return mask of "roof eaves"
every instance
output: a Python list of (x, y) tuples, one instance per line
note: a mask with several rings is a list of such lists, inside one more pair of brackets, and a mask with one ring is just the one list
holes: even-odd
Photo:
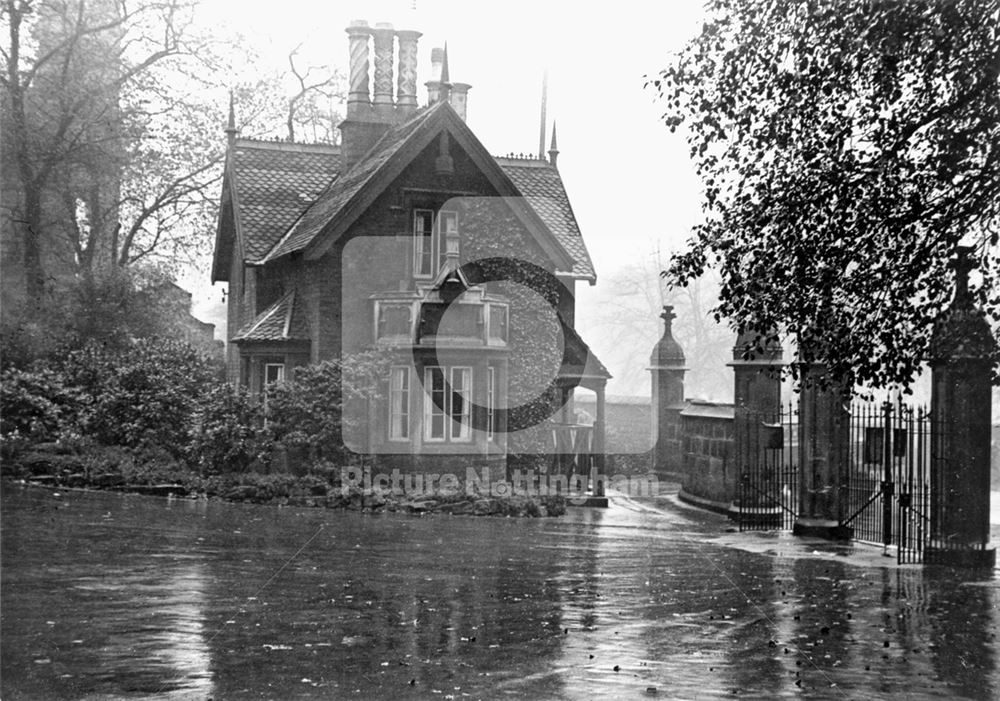
[(238, 341), (252, 336), (257, 329), (266, 321), (272, 317), (281, 306), (294, 292), (290, 292), (281, 298), (256, 317), (251, 327), (246, 331), (238, 334), (234, 336), (233, 341)]
[(283, 329), (282, 337), (287, 340), (290, 335), (290, 330), (295, 304), (295, 293), (293, 289), (291, 293)]

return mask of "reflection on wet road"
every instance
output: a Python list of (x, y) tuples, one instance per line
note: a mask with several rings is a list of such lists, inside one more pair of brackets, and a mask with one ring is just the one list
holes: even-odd
[(854, 566), (848, 561), (764, 555), (714, 542), (728, 525), (721, 518), (659, 503), (656, 509), (618, 501), (608, 510), (573, 510), (563, 519), (527, 519), (386, 515), (159, 500), (134, 496), (50, 491), (7, 486), (2, 495), (2, 698), (120, 698), (499, 698), (702, 698), (739, 696), (829, 698), (996, 698), (1000, 693), (997, 634), (1000, 581), (993, 577), (970, 580), (949, 571)]

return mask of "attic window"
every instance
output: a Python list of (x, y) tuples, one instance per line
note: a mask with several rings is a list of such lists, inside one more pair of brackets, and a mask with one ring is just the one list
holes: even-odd
[(446, 241), (451, 240), (455, 248), (454, 253), (458, 255), (458, 240), (459, 226), (458, 213), (451, 210), (443, 210), (436, 212), (431, 209), (415, 209), (413, 219), (413, 269), (415, 278), (432, 278), (443, 266), (447, 254)]

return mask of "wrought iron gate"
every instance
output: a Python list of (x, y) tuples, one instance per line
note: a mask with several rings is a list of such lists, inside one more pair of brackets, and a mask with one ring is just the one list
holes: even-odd
[(929, 410), (925, 407), (913, 407), (900, 403), (886, 402), (882, 404), (864, 404), (852, 409), (850, 431), (850, 452), (846, 477), (846, 517), (841, 524), (853, 529), (854, 539), (896, 548), (899, 564), (922, 562), (930, 538), (931, 444), (933, 427)]
[(763, 414), (738, 408), (736, 412), (742, 412), (734, 423), (737, 458), (744, 464), (739, 465), (739, 480), (736, 491), (735, 515), (740, 531), (782, 529), (791, 529), (797, 514), (799, 483), (797, 454), (798, 438), (798, 414), (790, 404), (776, 414)]

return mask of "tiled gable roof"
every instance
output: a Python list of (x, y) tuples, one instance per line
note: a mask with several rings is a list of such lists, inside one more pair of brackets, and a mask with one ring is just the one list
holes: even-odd
[[(350, 203), (388, 160), (402, 148), (410, 136), (436, 112), (437, 106), (420, 111), (407, 122), (389, 129), (355, 167), (337, 177), (341, 166), (339, 147), (237, 139), (233, 163), (246, 262), (257, 263), (275, 259), (309, 245), (330, 221)], [(496, 157), (495, 161), (573, 260), (571, 274), (594, 282), (596, 275), (558, 170), (543, 160)]]
[(497, 162), (564, 248), (574, 260), (572, 274), (592, 281), (597, 278), (559, 173), (555, 167), (542, 160), (496, 157)]
[(237, 139), (233, 153), (233, 164), (239, 209), (238, 214), (247, 262), (259, 262), (336, 176), (340, 167), (340, 147), (318, 144), (298, 144)]
[(296, 296), (294, 290), (280, 299), (261, 313), (254, 319), (240, 328), (233, 340), (235, 342), (260, 341), (310, 341), (307, 325), (301, 303), (296, 304)]
[(333, 218), (341, 211), (372, 177), (406, 142), (409, 136), (434, 112), (434, 108), (424, 111), (404, 124), (391, 128), (379, 139), (366, 156), (349, 171), (345, 173), (326, 190), (270, 251), (265, 258), (270, 260), (303, 248), (310, 243)]

